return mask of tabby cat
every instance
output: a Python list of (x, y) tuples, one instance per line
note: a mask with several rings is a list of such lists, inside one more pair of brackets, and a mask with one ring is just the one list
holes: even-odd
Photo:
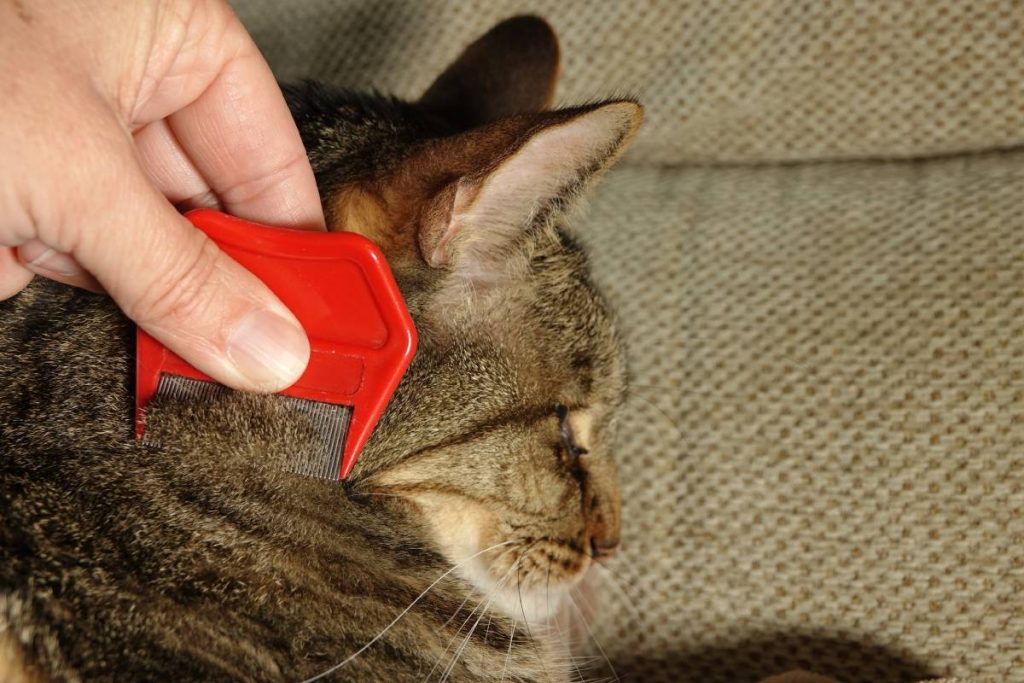
[(131, 435), (133, 327), (107, 298), (40, 280), (0, 307), (0, 675), (4, 681), (148, 680), (565, 681), (577, 676), (553, 629), (544, 626), (591, 564), (613, 553), (619, 541), (620, 503), (610, 444), (625, 385), (624, 356), (610, 314), (588, 275), (585, 253), (562, 226), (580, 192), (619, 156), (643, 118), (640, 105), (624, 99), (549, 111), (558, 68), (558, 47), (550, 27), (539, 18), (521, 17), (501, 23), (467, 49), (415, 103), (306, 84), (285, 90), (316, 172), (330, 227), (363, 233), (383, 247), (417, 325), (421, 348), (349, 481), (325, 482), (288, 473), (288, 460), (307, 456), (315, 437), (305, 419), (285, 411), (271, 397), (234, 393), (205, 404), (160, 399), (150, 407), (150, 430), (161, 449), (143, 448)]

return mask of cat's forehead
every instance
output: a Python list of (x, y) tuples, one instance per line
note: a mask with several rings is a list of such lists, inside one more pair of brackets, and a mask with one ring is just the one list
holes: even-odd
[(605, 300), (590, 279), (588, 260), (583, 247), (566, 231), (560, 229), (554, 232), (551, 246), (535, 255), (532, 269), (533, 281), (520, 317), (513, 316), (514, 324), (526, 332), (523, 336), (531, 346), (534, 370), (548, 391), (554, 392), (560, 402), (581, 405), (600, 404), (614, 408), (625, 388), (625, 366), (623, 348), (613, 317)]
[(424, 141), (444, 136), (453, 132), (449, 124), (416, 104), (377, 94), (331, 89), (310, 83), (286, 88), (292, 113), (298, 124), (315, 171), (319, 174), (329, 174), (334, 179), (352, 180), (378, 173), (397, 162), (411, 149)]

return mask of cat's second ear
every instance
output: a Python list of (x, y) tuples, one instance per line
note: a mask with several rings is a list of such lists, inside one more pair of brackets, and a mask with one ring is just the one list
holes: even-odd
[(491, 158), (480, 167), (469, 167), (437, 193), (422, 217), (417, 238), (422, 256), (431, 267), (449, 269), (463, 281), (483, 285), (507, 274), (510, 255), (514, 253), (516, 243), (541, 213), (564, 210), (578, 194), (622, 153), (640, 124), (643, 110), (636, 102), (622, 100), (508, 120), (486, 129), (454, 138), (439, 156), (473, 158), (494, 141), (508, 138), (508, 129), (523, 126), (496, 159)]
[(422, 96), (420, 102), (463, 130), (517, 114), (542, 111), (552, 104), (559, 67), (559, 48), (554, 31), (545, 20), (532, 16), (520, 16), (501, 22), (467, 48), (457, 60), (444, 71)]

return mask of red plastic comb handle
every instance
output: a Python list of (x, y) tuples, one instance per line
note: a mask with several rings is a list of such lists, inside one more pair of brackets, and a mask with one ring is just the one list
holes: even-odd
[[(391, 398), (415, 353), (417, 338), (413, 322), (382, 253), (370, 240), (353, 233), (327, 233), (273, 228), (235, 218), (213, 210), (201, 209), (185, 214), (190, 221), (216, 242), (222, 250), (263, 281), (297, 317), (309, 337), (312, 357), (305, 372), (294, 385), (279, 393), (292, 397), (352, 408), (337, 478), (347, 477)], [(144, 409), (155, 396), (163, 375), (213, 382), (140, 329), (137, 334), (136, 433), (140, 439), (144, 432)]]

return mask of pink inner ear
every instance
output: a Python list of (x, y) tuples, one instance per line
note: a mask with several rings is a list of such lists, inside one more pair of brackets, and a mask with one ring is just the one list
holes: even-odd
[(431, 267), (439, 268), (447, 266), (450, 262), (451, 241), (458, 236), (464, 223), (456, 218), (474, 198), (479, 188), (479, 183), (461, 179), (446, 186), (434, 199), (425, 214), (418, 238), (421, 251), (425, 259)]
[(619, 102), (603, 106), (541, 130), (482, 180), (463, 178), (449, 185), (437, 195), (424, 217), (419, 236), (421, 252), (432, 267), (445, 267), (454, 264), (464, 279), (475, 280), (499, 270), (509, 256), (507, 250), (541, 207), (583, 177), (612, 159), (639, 122), (640, 108), (632, 102)]
[(480, 189), (480, 183), (462, 179), (455, 184), (454, 196), (449, 205), (447, 224), (430, 257), (431, 264), (437, 266), (447, 265), (450, 260), (451, 242), (460, 235), (466, 223), (464, 217), (468, 208), (475, 201)]

